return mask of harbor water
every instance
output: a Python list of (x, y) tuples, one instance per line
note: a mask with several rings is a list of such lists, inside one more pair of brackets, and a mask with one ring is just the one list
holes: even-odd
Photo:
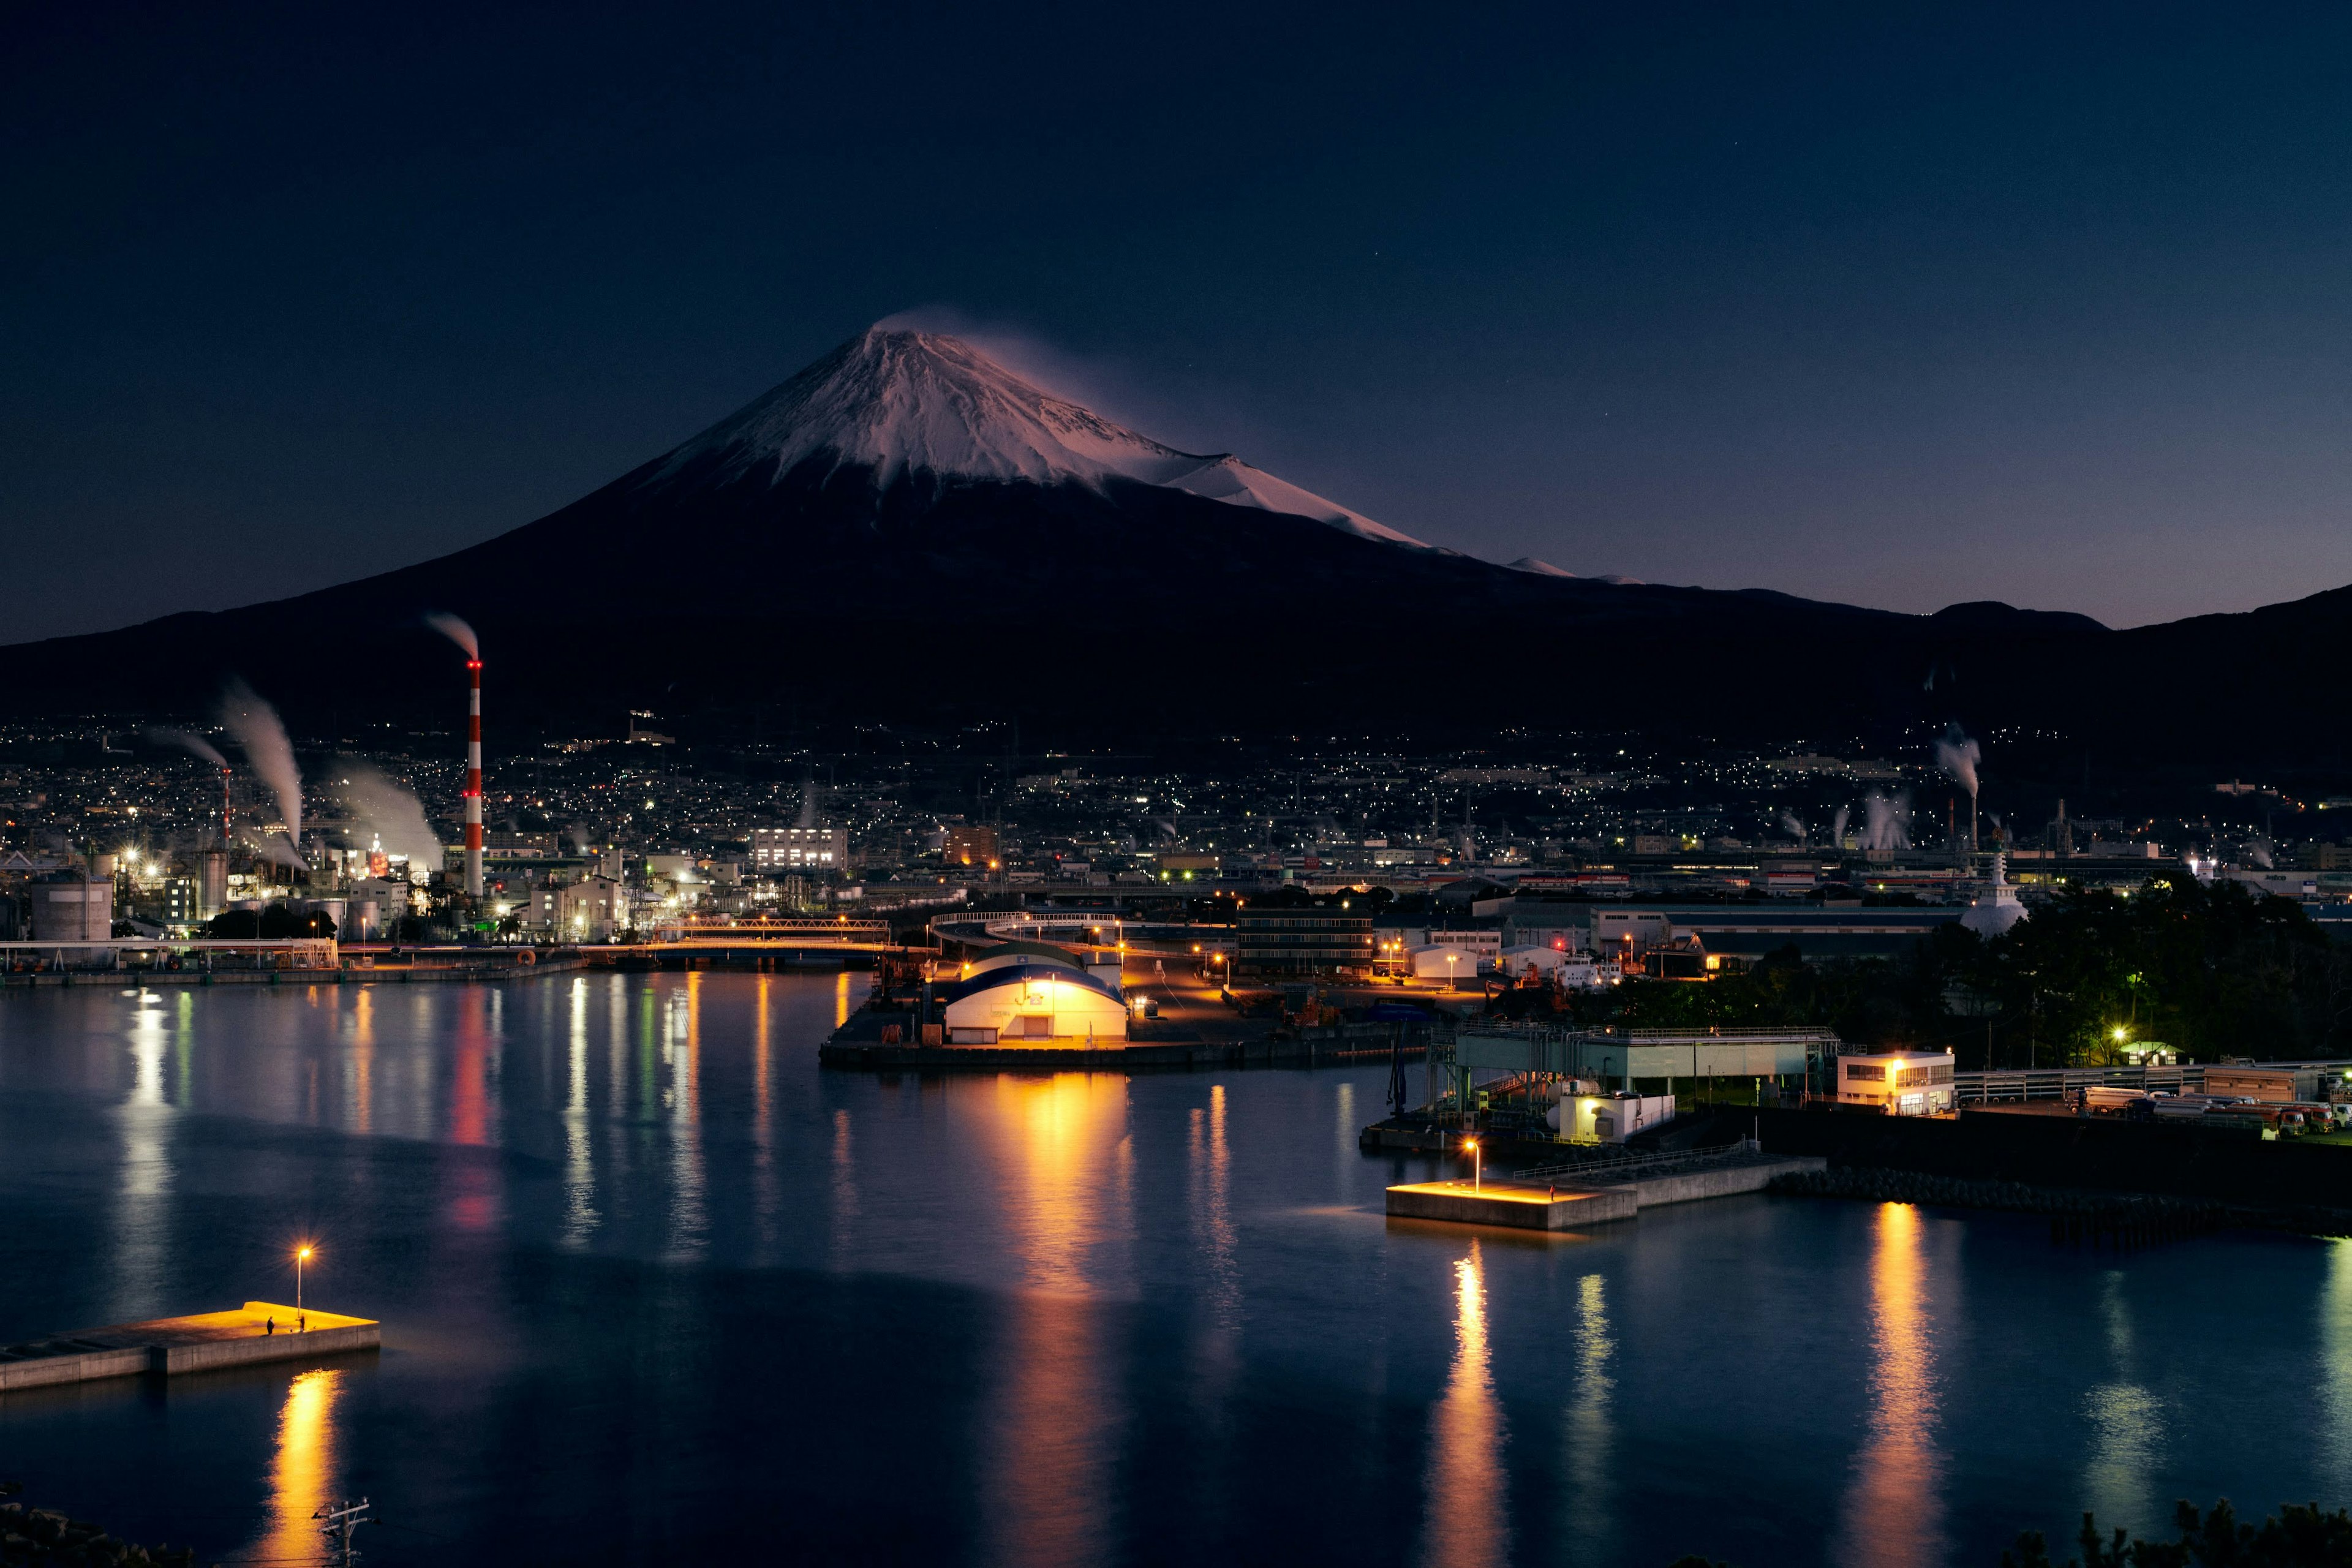
[(47, 990), (0, 996), (0, 1340), (292, 1296), (295, 1244), (317, 1247), (301, 1288), (317, 1306), (383, 1321), (383, 1352), (149, 1384), (136, 1379), (0, 1395), (0, 1479), (133, 1541), (194, 1542), (205, 1562), (318, 1562), (317, 1509), (364, 1494), (383, 1519), (359, 1538), (376, 1565), (759, 1561), (1026, 1564), (1168, 1562), (1649, 1564), (1695, 1552), (1735, 1563), (1983, 1564), (2026, 1527), (2070, 1538), (2082, 1513), (2155, 1531), (2178, 1499), (2352, 1503), (2352, 1244), (2231, 1233), (2125, 1254), (2053, 1246), (2039, 1220), (1763, 1195), (1694, 1204), (1563, 1237), (1387, 1220), (1384, 1185), (1442, 1173), (1430, 1159), (1361, 1154), (1356, 1132), (1378, 1115), (1388, 1068), (886, 1078), (818, 1070), (816, 1046), (864, 994), (864, 975), (569, 975), (510, 984)]

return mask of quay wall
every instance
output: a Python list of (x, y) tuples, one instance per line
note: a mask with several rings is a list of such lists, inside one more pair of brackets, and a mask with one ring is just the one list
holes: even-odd
[(152, 1347), (154, 1356), (149, 1369), (171, 1375), (243, 1365), (381, 1348), (381, 1326), (373, 1323), (271, 1335)]
[(16, 1390), (143, 1373), (152, 1368), (152, 1346), (137, 1345), (93, 1351), (73, 1355), (46, 1356), (26, 1361), (0, 1363), (0, 1393)]
[(1711, 1168), (1702, 1168), (1637, 1179), (1626, 1184), (1637, 1194), (1640, 1206), (1645, 1207), (1765, 1191), (1775, 1177), (1824, 1170), (1828, 1163), (1825, 1157), (1800, 1155)]
[(2352, 1209), (2352, 1147), (2264, 1141), (2251, 1133), (2184, 1125), (1970, 1110), (1951, 1120), (1764, 1110), (1742, 1110), (1739, 1120), (1751, 1122), (1768, 1152), (1822, 1156), (1832, 1169), (1883, 1169), (2037, 1187), (2156, 1194), (2242, 1205)]

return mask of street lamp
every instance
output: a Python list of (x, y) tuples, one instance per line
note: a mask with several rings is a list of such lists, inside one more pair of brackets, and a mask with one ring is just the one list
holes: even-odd
[(1449, 991), (1457, 988), (1458, 979), (1455, 967), (1458, 962), (1458, 955), (1450, 952), (1445, 955), (1449, 967)]
[(1474, 1159), (1474, 1191), (1481, 1190), (1482, 1177), (1482, 1154), (1478, 1142), (1474, 1138), (1465, 1139), (1464, 1150), (1471, 1153)]
[(303, 1296), (303, 1268), (308, 1260), (312, 1255), (313, 1248), (308, 1244), (299, 1247), (296, 1253), (298, 1270), (298, 1280), (297, 1301), (298, 1314), (302, 1310)]

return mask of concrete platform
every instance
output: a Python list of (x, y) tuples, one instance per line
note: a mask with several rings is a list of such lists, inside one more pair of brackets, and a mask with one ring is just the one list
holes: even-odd
[(374, 1321), (276, 1303), (248, 1301), (236, 1310), (73, 1331), (0, 1347), (0, 1392), (150, 1373), (168, 1375), (381, 1347), (381, 1324)]
[(1516, 1184), (1507, 1177), (1485, 1182), (1480, 1187), (1456, 1181), (1402, 1184), (1386, 1189), (1389, 1215), (1544, 1230), (1563, 1230), (1636, 1217), (1643, 1208), (1763, 1191), (1773, 1177), (1785, 1173), (1824, 1169), (1827, 1162), (1819, 1156), (1765, 1156), (1606, 1182), (1541, 1186)]
[(1639, 1205), (1632, 1188), (1552, 1189), (1486, 1182), (1475, 1189), (1470, 1182), (1447, 1182), (1399, 1184), (1387, 1189), (1386, 1212), (1392, 1216), (1439, 1220), (1557, 1232), (1634, 1217)]

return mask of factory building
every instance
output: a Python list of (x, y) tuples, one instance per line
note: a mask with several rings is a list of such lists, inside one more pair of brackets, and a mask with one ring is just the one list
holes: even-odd
[(103, 942), (112, 937), (114, 886), (110, 875), (102, 879), (91, 879), (79, 871), (35, 881), (31, 889), (31, 936), (33, 941)]
[(751, 868), (758, 872), (797, 870), (830, 871), (846, 868), (848, 861), (847, 832), (842, 827), (794, 826), (753, 828), (751, 837)]
[(619, 882), (602, 877), (590, 877), (555, 890), (552, 896), (551, 922), (559, 940), (569, 942), (610, 942), (629, 924), (627, 889)]

